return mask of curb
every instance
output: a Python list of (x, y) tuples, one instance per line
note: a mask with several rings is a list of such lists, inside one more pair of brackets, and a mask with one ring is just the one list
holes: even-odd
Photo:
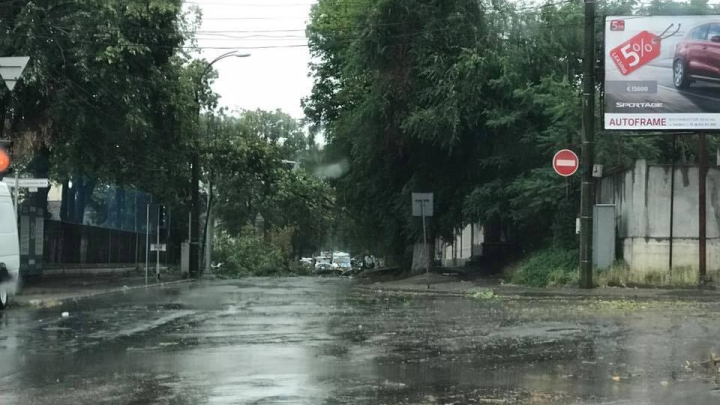
[(367, 286), (356, 286), (355, 289), (370, 292), (383, 294), (387, 293), (400, 294), (426, 295), (431, 296), (458, 297), (465, 297), (469, 295), (469, 293), (463, 292), (453, 292), (429, 289), (412, 289), (396, 288), (380, 286), (371, 287)]
[[(558, 293), (551, 291), (505, 291), (487, 286), (486, 290), (492, 291), (494, 297), (509, 300), (555, 300), (559, 299), (574, 300), (655, 300), (678, 301), (702, 301), (715, 302), (720, 301), (720, 294), (706, 294), (696, 290), (661, 290), (657, 293), (634, 295), (592, 294), (594, 295), (568, 292), (564, 293)], [(415, 289), (397, 288), (378, 285), (371, 286), (356, 286), (355, 289), (367, 292), (383, 294), (406, 294), (445, 297), (459, 297), (472, 298), (474, 291), (454, 292), (430, 289)], [(667, 294), (673, 291), (679, 294)]]
[(186, 283), (194, 281), (193, 279), (185, 279), (152, 284), (131, 286), (131, 287), (126, 286), (84, 294), (54, 299), (37, 299), (23, 300), (21, 295), (14, 298), (11, 302), (12, 306), (22, 307), (47, 308), (59, 306), (66, 302), (110, 294), (135, 290), (169, 286), (177, 284)]

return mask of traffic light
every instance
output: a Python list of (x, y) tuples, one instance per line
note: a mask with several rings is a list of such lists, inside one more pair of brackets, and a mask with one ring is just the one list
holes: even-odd
[(10, 156), (5, 149), (0, 146), (0, 174), (4, 173), (9, 169), (10, 165)]
[(166, 228), (167, 224), (167, 209), (165, 205), (158, 205), (158, 223), (160, 228)]

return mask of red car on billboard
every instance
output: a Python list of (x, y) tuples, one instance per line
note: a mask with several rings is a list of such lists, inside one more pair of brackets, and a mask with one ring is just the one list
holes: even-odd
[(699, 25), (690, 30), (683, 39), (676, 46), (673, 62), (673, 84), (680, 89), (686, 88), (695, 81), (702, 81), (720, 83), (720, 22), (711, 22)]

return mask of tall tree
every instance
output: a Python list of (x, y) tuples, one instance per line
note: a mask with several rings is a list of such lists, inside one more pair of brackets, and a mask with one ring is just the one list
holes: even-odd
[(4, 111), (13, 113), (13, 134), (17, 145), (31, 156), (38, 152), (42, 159), (25, 159), (36, 175), (50, 176), (74, 186), (75, 190), (63, 194), (74, 199), (74, 218), (81, 221), (94, 188), (100, 181), (162, 190), (168, 175), (181, 175), (184, 164), (177, 159), (187, 148), (185, 141), (188, 111), (193, 104), (193, 90), (184, 77), (190, 64), (181, 47), (192, 37), (192, 24), (184, 19), (181, 0), (81, 0), (66, 2), (41, 0), (30, 2), (11, 2), (1, 8), (0, 29), (7, 33), (0, 42), (3, 54), (32, 56), (21, 83), (12, 94), (14, 101), (10, 110), (10, 93), (3, 94)]
[[(349, 161), (347, 173), (336, 181), (339, 202), (364, 225), (367, 241), (375, 241), (375, 247), (400, 257), (418, 240), (419, 223), (409, 216), (411, 191), (434, 191), (436, 207), (431, 226), (432, 235), (446, 237), (469, 221), (482, 221), (491, 239), (517, 242), (528, 247), (556, 233), (567, 233), (577, 206), (577, 183), (554, 176), (549, 166), (553, 153), (560, 148), (577, 148), (580, 125), (580, 88), (582, 48), (582, 4), (571, 2), (548, 2), (544, 4), (520, 4), (502, 1), (455, 0), (439, 2), (412, 0), (321, 0), (312, 11), (308, 34), (315, 61), (311, 66), (315, 81), (312, 95), (305, 101), (306, 113), (316, 126), (324, 129), (331, 150), (345, 155)], [(619, 166), (636, 157), (658, 158), (658, 141), (607, 136), (598, 141), (598, 162)], [(637, 10), (634, 0), (604, 5), (609, 13)], [(563, 204), (557, 205), (557, 194), (569, 196)]]

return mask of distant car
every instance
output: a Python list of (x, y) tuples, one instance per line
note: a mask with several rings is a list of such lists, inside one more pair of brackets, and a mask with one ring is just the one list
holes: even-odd
[(673, 62), (673, 83), (676, 88), (681, 89), (687, 88), (693, 81), (702, 81), (720, 83), (720, 22), (710, 22), (699, 25), (688, 32), (684, 38), (676, 46)]
[(317, 257), (314, 270), (315, 273), (320, 274), (334, 273), (335, 271), (330, 259), (326, 257)]
[(304, 265), (308, 265), (312, 266), (313, 262), (313, 259), (311, 258), (301, 258), (300, 263)]
[(349, 270), (352, 268), (350, 255), (346, 253), (339, 252), (333, 256), (333, 264), (338, 269), (344, 272)]

